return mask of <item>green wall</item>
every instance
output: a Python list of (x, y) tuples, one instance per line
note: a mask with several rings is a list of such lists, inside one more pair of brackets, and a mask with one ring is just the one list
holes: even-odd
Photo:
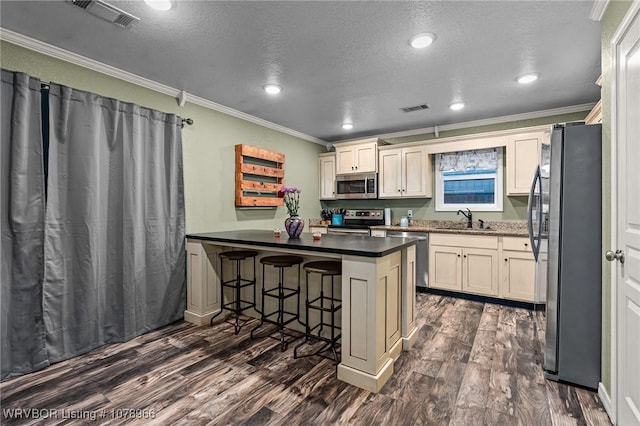
[(235, 159), (234, 145), (239, 144), (249, 144), (280, 152), (285, 153), (285, 180), (287, 185), (300, 187), (302, 191), (300, 213), (303, 218), (318, 217), (320, 208), (319, 195), (317, 154), (326, 151), (325, 147), (215, 111), (188, 103), (181, 109), (174, 98), (115, 78), (2, 41), (0, 48), (0, 63), (3, 68), (23, 72), (46, 81), (54, 82), (166, 112), (192, 118), (195, 125), (183, 127), (183, 149), (186, 219), (187, 233), (243, 228), (266, 229), (282, 228), (286, 213), (284, 207), (257, 210), (249, 208), (236, 209), (234, 205)]
[[(406, 215), (408, 209), (413, 209), (413, 219), (428, 220), (467, 220), (463, 217), (457, 216), (455, 212), (435, 212), (435, 201), (431, 199), (409, 199), (407, 200), (392, 200), (358, 201), (354, 200), (326, 201), (322, 202), (323, 207), (330, 208), (342, 207), (347, 208), (382, 208), (389, 207), (392, 211), (392, 217), (396, 219)], [(583, 120), (589, 111), (559, 115), (527, 120), (522, 120), (492, 125), (472, 127), (441, 132), (438, 138), (443, 138), (473, 134), (515, 129), (570, 121)], [(480, 219), (492, 221), (497, 220), (526, 220), (528, 200), (527, 196), (505, 196), (503, 202), (503, 212), (478, 212), (474, 215), (474, 219)], [(390, 138), (385, 140), (393, 144), (435, 139), (435, 135), (432, 133), (399, 138)], [(507, 160), (503, 154), (503, 167)], [(435, 161), (433, 155), (431, 161)]]
[[(611, 96), (611, 48), (610, 44), (613, 36), (632, 2), (628, 1), (611, 1), (608, 6), (601, 22), (601, 40), (602, 52), (601, 56), (602, 80), (602, 157), (603, 161), (602, 168), (603, 179), (602, 210), (602, 237), (603, 251), (609, 249), (611, 238)], [(603, 338), (602, 347), (602, 382), (609, 395), (611, 395), (611, 284), (610, 276), (611, 272), (611, 264), (603, 259), (602, 268), (602, 334)]]

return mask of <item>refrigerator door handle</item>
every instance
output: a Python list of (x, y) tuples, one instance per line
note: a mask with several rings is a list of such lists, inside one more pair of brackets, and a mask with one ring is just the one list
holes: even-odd
[[(533, 226), (533, 213), (534, 203), (533, 201), (537, 184), (541, 181), (541, 173), (540, 166), (538, 165), (533, 179), (529, 194), (528, 203), (528, 231), (532, 249), (534, 257), (537, 262), (539, 253), (540, 245), (540, 226), (538, 226), (538, 235), (534, 235)], [(538, 215), (542, 215), (542, 212), (538, 210)]]

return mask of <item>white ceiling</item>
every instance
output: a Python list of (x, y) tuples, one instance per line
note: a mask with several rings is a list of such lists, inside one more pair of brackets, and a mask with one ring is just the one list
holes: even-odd
[[(113, 5), (142, 19), (127, 31), (62, 1), (2, 1), (0, 5), (0, 23), (2, 27), (294, 130), (327, 141), (335, 141), (596, 102), (600, 91), (594, 83), (600, 73), (600, 23), (589, 19), (593, 1), (440, 1), (432, 2), (326, 1), (231, 1), (223, 2), (179, 0), (175, 8), (166, 12), (154, 11), (141, 1), (109, 1)], [(407, 42), (419, 32), (434, 32), (438, 37), (431, 47), (416, 51)], [(540, 72), (540, 79), (529, 86), (519, 85), (514, 78), (526, 72)], [(279, 83), (284, 90), (276, 97), (266, 95), (261, 87), (268, 83)], [(428, 109), (404, 114), (400, 108), (427, 103)], [(457, 113), (448, 109), (448, 104), (462, 100), (467, 106)], [(340, 128), (343, 121), (353, 121), (354, 127), (350, 132)]]

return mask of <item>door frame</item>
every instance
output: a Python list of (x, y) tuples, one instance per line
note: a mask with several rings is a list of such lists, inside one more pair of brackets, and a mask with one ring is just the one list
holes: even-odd
[[(613, 248), (617, 247), (618, 242), (617, 238), (618, 226), (617, 220), (618, 212), (617, 206), (618, 198), (616, 189), (618, 181), (617, 176), (617, 156), (618, 142), (617, 137), (618, 119), (625, 121), (626, 117), (618, 117), (617, 106), (618, 99), (617, 95), (618, 79), (618, 55), (621, 41), (628, 30), (632, 21), (640, 12), (640, 0), (634, 0), (621, 22), (611, 40), (611, 121), (610, 125), (611, 139), (610, 180), (611, 178), (610, 193), (611, 204), (610, 209), (610, 224), (611, 238), (609, 242), (609, 247)], [(618, 383), (618, 367), (617, 363), (618, 347), (618, 333), (617, 314), (618, 310), (617, 297), (618, 290), (617, 269), (615, 265), (611, 265), (610, 274), (610, 331), (611, 335), (610, 358), (611, 362), (610, 371), (611, 383), (608, 395), (602, 383), (599, 384), (599, 396), (613, 423), (617, 423), (618, 399), (617, 391)]]

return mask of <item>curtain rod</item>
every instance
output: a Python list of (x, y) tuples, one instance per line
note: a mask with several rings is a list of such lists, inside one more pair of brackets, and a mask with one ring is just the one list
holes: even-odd
[[(184, 128), (185, 124), (188, 125), (192, 125), (194, 124), (194, 120), (190, 118), (182, 118), (181, 121), (181, 128)], [(41, 80), (41, 87), (48, 88), (49, 88), (50, 84), (50, 82), (48, 81)]]

